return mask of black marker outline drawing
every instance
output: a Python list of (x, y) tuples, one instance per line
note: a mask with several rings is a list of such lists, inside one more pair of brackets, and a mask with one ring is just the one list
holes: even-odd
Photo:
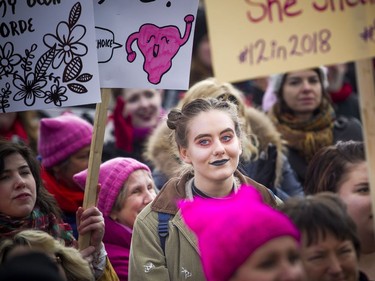
[(7, 13), (7, 5), (10, 5), (11, 11), (13, 15), (15, 14), (15, 10), (16, 0), (13, 0), (13, 2), (10, 0), (7, 1), (7, 4), (6, 1), (7, 0), (0, 0), (0, 8), (3, 8), (3, 12), (2, 17), (4, 17)]
[(60, 87), (59, 82), (59, 80), (57, 80), (57, 83), (52, 85), (50, 88), (50, 91), (46, 91), (46, 95), (45, 102), (47, 104), (49, 104), (53, 102), (55, 106), (60, 107), (62, 106), (62, 102), (66, 101), (69, 99), (68, 98), (65, 94), (67, 90), (67, 88), (63, 86)]
[[(118, 48), (121, 48), (123, 45), (116, 42), (115, 41), (115, 35), (113, 31), (106, 28), (100, 27), (95, 26), (95, 29), (103, 30), (108, 32), (112, 34), (113, 38), (113, 42), (112, 44), (116, 46), (112, 48), (111, 56), (106, 60), (104, 61), (100, 61), (99, 54), (99, 50), (98, 53), (98, 63), (106, 63), (110, 61), (112, 59), (114, 50)], [(98, 37), (97, 40), (98, 42)]]
[(18, 72), (14, 73), (13, 84), (19, 91), (14, 95), (13, 100), (16, 101), (24, 100), (24, 104), (27, 106), (31, 106), (35, 104), (36, 98), (44, 98), (45, 94), (42, 90), (47, 83), (47, 82), (44, 76), (46, 70), (51, 62), (51, 51), (49, 51), (42, 56), (38, 61), (35, 67), (35, 73), (30, 71), (32, 71), (32, 59), (36, 57), (33, 53), (37, 48), (37, 44), (33, 44), (30, 50), (26, 49), (25, 52), (25, 57), (22, 57), (21, 67), (23, 70), (23, 75), (18, 74)]
[(10, 90), (10, 83), (6, 83), (4, 88), (1, 89), (0, 98), (0, 108), (4, 114), (6, 112), (5, 109), (10, 107), (9, 102), (9, 98), (12, 92)]
[(170, 25), (161, 27), (155, 25), (151, 23), (146, 23), (141, 26), (138, 31), (134, 32), (128, 36), (125, 45), (125, 50), (127, 54), (127, 62), (132, 63), (136, 58), (137, 54), (135, 50), (133, 50), (132, 46), (135, 41), (140, 52), (143, 56), (144, 61), (143, 65), (143, 69), (147, 74), (147, 80), (153, 84), (160, 84), (162, 77), (172, 68), (172, 60), (178, 53), (181, 47), (185, 45), (188, 41), (192, 32), (192, 24), (196, 18), (191, 14), (184, 16), (185, 26), (185, 31), (182, 37), (178, 27), (174, 25)]
[(2, 76), (4, 76), (8, 77), (8, 75), (13, 73), (13, 68), (18, 65), (21, 61), (21, 56), (18, 54), (14, 54), (14, 45), (10, 42), (6, 42), (3, 47), (0, 44), (0, 80)]
[(55, 69), (59, 68), (62, 63), (68, 64), (76, 57), (81, 57), (86, 55), (88, 51), (87, 45), (80, 43), (80, 40), (85, 36), (86, 32), (86, 27), (80, 24), (76, 24), (80, 16), (81, 10), (80, 4), (73, 7), (70, 13), (69, 22), (62, 21), (57, 25), (55, 34), (49, 34), (44, 35), (43, 40), (44, 43), (47, 47), (52, 48), (56, 45), (56, 54), (53, 61), (52, 67)]
[[(156, 1), (154, 0), (139, 0), (143, 3), (150, 3)], [(171, 7), (171, 1), (167, 1), (166, 6), (166, 7), (170, 8), (168, 7)]]
[[(12, 42), (7, 42), (3, 45), (0, 45), (0, 79), (12, 77), (12, 83), (15, 88), (16, 93), (12, 93), (11, 85), (7, 82), (4, 87), (0, 89), (0, 110), (5, 113), (10, 106), (9, 102), (11, 97), (15, 101), (23, 101), (24, 105), (30, 107), (34, 105), (37, 99), (44, 99), (45, 104), (53, 103), (56, 107), (60, 107), (70, 98), (66, 95), (67, 89), (77, 94), (83, 94), (89, 92), (83, 83), (89, 82), (93, 78), (93, 74), (89, 73), (81, 73), (84, 68), (82, 59), (88, 52), (88, 47), (84, 44), (80, 42), (86, 35), (86, 27), (78, 23), (82, 10), (81, 2), (76, 2), (72, 7), (70, 11), (68, 21), (60, 21), (57, 25), (55, 34), (48, 33), (43, 36), (43, 42), (47, 49), (39, 58), (35, 59), (35, 52), (38, 48), (37, 44), (32, 44), (30, 48), (26, 48), (23, 55), (14, 53), (14, 46)], [(63, 73), (62, 77), (55, 75), (51, 70), (63, 67)], [(14, 70), (19, 65), (22, 69)]]

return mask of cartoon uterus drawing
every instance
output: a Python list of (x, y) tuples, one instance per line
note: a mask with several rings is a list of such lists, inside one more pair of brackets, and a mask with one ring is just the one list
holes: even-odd
[(138, 32), (133, 33), (126, 39), (126, 45), (127, 59), (130, 63), (134, 61), (136, 57), (136, 52), (131, 48), (133, 42), (137, 40), (137, 45), (144, 57), (144, 62), (143, 67), (148, 76), (148, 81), (153, 84), (157, 84), (160, 83), (162, 77), (172, 66), (172, 60), (178, 52), (181, 46), (183, 46), (188, 40), (191, 33), (192, 23), (194, 20), (194, 15), (188, 15), (183, 19), (186, 23), (186, 27), (184, 36), (181, 39), (178, 27), (170, 25), (169, 26), (159, 27), (153, 24), (148, 23), (141, 26)]

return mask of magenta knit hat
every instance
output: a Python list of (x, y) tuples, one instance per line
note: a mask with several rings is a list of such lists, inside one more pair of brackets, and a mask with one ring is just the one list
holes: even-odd
[(79, 150), (84, 147), (91, 144), (93, 131), (93, 127), (90, 123), (79, 117), (69, 113), (65, 113), (64, 115), (52, 118), (45, 118), (41, 119), (39, 132), (38, 149), (39, 153), (42, 159), (42, 163), (45, 168), (48, 168), (60, 163)]
[[(99, 210), (103, 213), (103, 216), (109, 216), (119, 193), (130, 174), (139, 169), (143, 169), (151, 173), (149, 167), (142, 163), (134, 159), (130, 158), (125, 158), (119, 157), (107, 161), (100, 165), (99, 177), (98, 182), (102, 185), (99, 193), (98, 206)], [(74, 175), (73, 178), (76, 183), (81, 187), (84, 188), (85, 186), (87, 175), (87, 169), (83, 171)]]
[(185, 201), (180, 203), (182, 216), (187, 225), (197, 236), (201, 257), (204, 272), (208, 281), (226, 281), (230, 279), (235, 272), (247, 259), (258, 248), (272, 239), (283, 236), (290, 236), (298, 242), (300, 241), (300, 233), (287, 216), (263, 203), (260, 193), (255, 188), (248, 186), (242, 186), (236, 194), (227, 198), (221, 199), (209, 199), (195, 198), (194, 201)]

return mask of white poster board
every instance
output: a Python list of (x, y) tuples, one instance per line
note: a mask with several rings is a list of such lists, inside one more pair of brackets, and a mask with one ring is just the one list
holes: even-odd
[(25, 0), (0, 1), (0, 14), (1, 18), (0, 27), (0, 112), (9, 112), (29, 110), (46, 109), (54, 107), (62, 107), (100, 102), (100, 89), (95, 37), (93, 5), (92, 1), (69, 1), (53, 0), (47, 1)]
[(171, 89), (187, 89), (189, 84), (191, 56), (196, 13), (198, 6), (198, 0), (178, 0), (170, 1), (148, 0), (101, 0), (94, 3), (95, 22), (97, 38), (97, 44), (100, 78), (100, 84), (102, 88), (148, 88)]

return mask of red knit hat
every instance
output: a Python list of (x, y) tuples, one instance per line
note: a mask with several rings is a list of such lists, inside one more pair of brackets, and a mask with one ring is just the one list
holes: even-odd
[[(99, 176), (98, 182), (102, 185), (99, 193), (98, 206), (99, 210), (103, 213), (103, 216), (109, 216), (112, 210), (114, 204), (125, 182), (129, 178), (130, 174), (139, 169), (143, 169), (151, 173), (149, 167), (142, 163), (132, 158), (127, 158), (119, 157), (107, 161), (100, 165)], [(83, 171), (78, 173), (73, 176), (74, 181), (81, 187), (84, 188), (85, 186), (87, 175), (87, 169)]]
[(38, 145), (38, 151), (42, 159), (42, 163), (45, 168), (48, 168), (60, 163), (82, 148), (91, 144), (93, 131), (93, 127), (90, 123), (79, 117), (69, 113), (65, 113), (64, 115), (52, 118), (41, 118)]
[(229, 280), (235, 272), (259, 247), (275, 238), (283, 236), (289, 236), (300, 242), (300, 233), (287, 216), (263, 203), (260, 193), (255, 188), (248, 186), (242, 186), (236, 195), (221, 199), (209, 199), (195, 198), (194, 201), (186, 201), (180, 203), (181, 213), (188, 227), (193, 230), (197, 236), (201, 257), (204, 272), (208, 281), (225, 281)]

